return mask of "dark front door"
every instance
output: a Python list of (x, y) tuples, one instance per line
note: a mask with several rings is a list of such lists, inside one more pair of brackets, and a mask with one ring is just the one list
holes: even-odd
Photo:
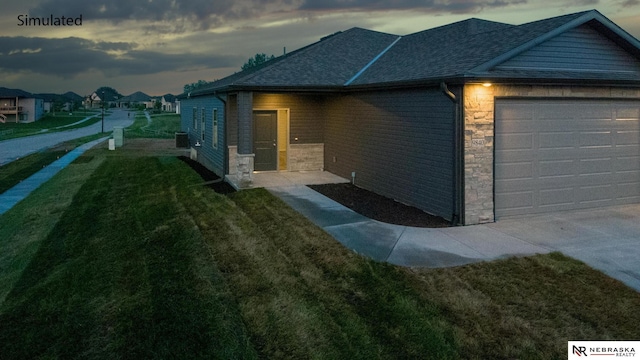
[(254, 111), (253, 115), (254, 131), (254, 155), (255, 153), (254, 168), (257, 171), (277, 170), (277, 111)]

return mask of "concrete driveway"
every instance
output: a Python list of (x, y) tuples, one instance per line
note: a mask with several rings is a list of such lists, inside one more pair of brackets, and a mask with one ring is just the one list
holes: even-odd
[(610, 207), (604, 209), (564, 212), (547, 215), (506, 219), (482, 226), (519, 239), (531, 244), (554, 251), (559, 251), (566, 255), (582, 261), (614, 278), (620, 280), (640, 292), (640, 204)]
[(476, 262), (487, 261), (514, 256), (524, 256), (558, 251), (577, 259), (621, 281), (640, 292), (640, 204), (614, 207), (598, 210), (564, 212), (551, 215), (532, 216), (507, 219), (488, 224), (432, 229), (387, 224), (367, 218), (318, 193), (303, 185), (280, 184), (283, 186), (268, 186), (269, 190), (330, 234), (347, 248), (378, 261), (385, 261), (396, 265), (437, 268), (463, 265)]

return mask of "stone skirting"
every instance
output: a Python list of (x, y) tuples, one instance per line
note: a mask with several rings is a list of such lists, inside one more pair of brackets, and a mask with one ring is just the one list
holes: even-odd
[(251, 187), (253, 181), (254, 161), (255, 154), (237, 154), (237, 168), (236, 177), (239, 188), (246, 188)]
[(494, 119), (495, 97), (503, 97), (532, 98), (537, 97), (619, 99), (640, 99), (640, 90), (628, 88), (571, 86), (494, 85), (489, 87), (467, 84), (464, 89), (464, 132), (465, 142), (464, 147), (465, 177), (465, 225), (494, 222), (494, 204), (493, 200), (494, 190)]
[(235, 169), (236, 171), (237, 167), (237, 146), (228, 146), (228, 168), (227, 170), (228, 174), (226, 175), (236, 175)]
[(323, 142), (318, 144), (290, 144), (288, 151), (288, 171), (320, 171), (324, 170), (324, 146)]

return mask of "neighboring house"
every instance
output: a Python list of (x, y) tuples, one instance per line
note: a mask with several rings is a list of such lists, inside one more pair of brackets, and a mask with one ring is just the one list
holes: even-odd
[(177, 112), (176, 100), (176, 96), (175, 96), (171, 94), (166, 94), (162, 96), (160, 100), (162, 105), (161, 106), (162, 111), (167, 112)]
[(0, 87), (0, 112), (3, 116), (3, 122), (33, 122), (39, 120), (44, 114), (44, 103), (43, 99), (25, 91), (18, 89), (11, 89)]
[(112, 90), (107, 89), (103, 91), (100, 90), (93, 93), (85, 98), (84, 102), (85, 104), (85, 108), (99, 108), (103, 107), (103, 106), (107, 108), (119, 106), (119, 100), (121, 97), (120, 95)]
[(62, 95), (49, 93), (37, 94), (36, 96), (43, 99), (44, 111), (46, 113), (58, 111), (62, 111), (67, 112), (74, 108), (74, 105), (82, 101), (82, 97), (72, 92), (68, 92)]
[(152, 108), (154, 102), (151, 96), (139, 91), (131, 94), (123, 97), (119, 99), (118, 103), (118, 107), (126, 107), (126, 108), (138, 106), (143, 105), (147, 108)]
[(235, 74), (181, 96), (182, 130), (187, 131), (197, 160), (240, 187), (251, 186), (253, 171), (326, 170), (351, 180), (353, 173), (357, 185), (461, 224), (487, 223), (503, 217), (640, 202), (640, 42), (601, 14), (594, 10), (518, 25), (472, 19), (404, 36), (400, 36), (354, 28), (328, 37), (257, 67)]

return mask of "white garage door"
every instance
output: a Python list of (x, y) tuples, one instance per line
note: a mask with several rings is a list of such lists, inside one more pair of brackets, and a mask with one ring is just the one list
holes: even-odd
[(495, 108), (495, 217), (571, 210), (640, 202), (640, 101), (558, 100), (527, 100), (497, 99)]

